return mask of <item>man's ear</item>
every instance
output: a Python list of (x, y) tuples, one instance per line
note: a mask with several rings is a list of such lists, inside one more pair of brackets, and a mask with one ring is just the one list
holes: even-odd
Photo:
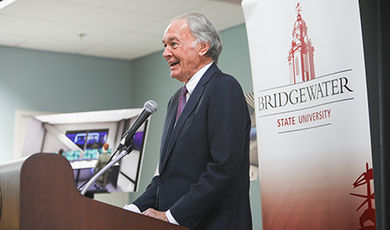
[(202, 42), (200, 42), (200, 47), (199, 54), (200, 56), (204, 56), (208, 51), (210, 47), (210, 43)]

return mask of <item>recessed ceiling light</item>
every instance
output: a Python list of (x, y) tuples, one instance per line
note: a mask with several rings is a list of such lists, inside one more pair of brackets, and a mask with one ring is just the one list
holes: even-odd
[(1, 9), (5, 7), (11, 3), (15, 1), (16, 0), (0, 0), (0, 9)]

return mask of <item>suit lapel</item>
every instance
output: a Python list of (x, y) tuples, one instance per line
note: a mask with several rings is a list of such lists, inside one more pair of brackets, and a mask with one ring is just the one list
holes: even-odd
[[(200, 80), (191, 95), (183, 110), (181, 115), (178, 120), (175, 126), (171, 128), (172, 134), (166, 137), (164, 145), (167, 149), (163, 149), (164, 152), (162, 160), (163, 160), (162, 165), (161, 163), (160, 173), (162, 172), (168, 160), (174, 146), (176, 142), (178, 136), (188, 116), (190, 115), (197, 104), (203, 93), (205, 88), (205, 85), (216, 71), (219, 70), (215, 63), (210, 66), (210, 67), (205, 73)], [(170, 122), (174, 123), (175, 117)], [(176, 102), (176, 108), (178, 103)], [(173, 111), (176, 111), (177, 107), (176, 109)], [(169, 134), (171, 133), (166, 133)]]
[(159, 168), (160, 174), (161, 172), (162, 164), (165, 157), (166, 149), (168, 145), (170, 137), (171, 136), (174, 125), (176, 118), (176, 113), (178, 105), (178, 101), (180, 94), (180, 90), (178, 90), (175, 95), (172, 99), (171, 103), (168, 109), (162, 136), (163, 138), (161, 144), (160, 157)]

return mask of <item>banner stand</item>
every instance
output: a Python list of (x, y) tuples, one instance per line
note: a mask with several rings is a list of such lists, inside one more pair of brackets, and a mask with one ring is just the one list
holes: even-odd
[(390, 72), (390, 33), (388, 28), (390, 28), (389, 3), (385, 1), (377, 0), (359, 0), (360, 8), (365, 60), (366, 76), (369, 105), (372, 156), (374, 168), (375, 192), (376, 220), (378, 230), (390, 229), (390, 215), (389, 211), (390, 203), (390, 187), (389, 183), (390, 167), (389, 145), (390, 117), (390, 91), (388, 90), (390, 86), (389, 80)]

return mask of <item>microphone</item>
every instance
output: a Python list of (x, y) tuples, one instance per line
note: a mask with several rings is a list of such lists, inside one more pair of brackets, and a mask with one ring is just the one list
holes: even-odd
[(118, 150), (125, 146), (129, 145), (130, 141), (133, 137), (138, 129), (145, 121), (151, 114), (157, 111), (157, 104), (154, 100), (149, 100), (145, 102), (143, 111), (141, 113), (138, 117), (137, 119), (131, 127), (122, 135), (122, 139), (117, 149)]

